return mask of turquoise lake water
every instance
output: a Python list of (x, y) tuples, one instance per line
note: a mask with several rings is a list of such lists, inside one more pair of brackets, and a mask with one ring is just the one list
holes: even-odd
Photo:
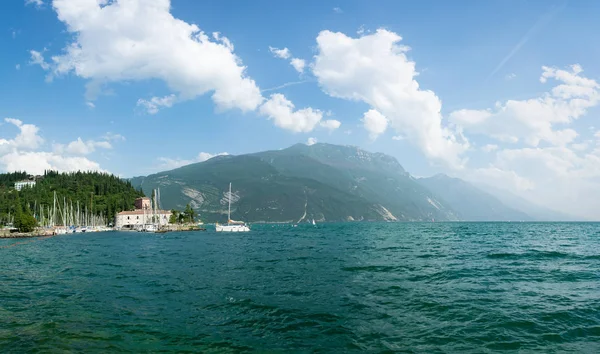
[(249, 234), (219, 234), (212, 232), (152, 234), (114, 232), (78, 234), (38, 239), (0, 239), (0, 352), (235, 352), (491, 352), (501, 350), (525, 352), (600, 352), (600, 223), (351, 223), (343, 224), (287, 226), (255, 225)]

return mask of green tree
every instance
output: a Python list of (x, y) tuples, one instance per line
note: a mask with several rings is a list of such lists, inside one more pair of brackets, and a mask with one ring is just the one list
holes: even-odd
[(15, 215), (15, 217), (14, 226), (21, 232), (30, 232), (34, 231), (34, 230), (37, 225), (37, 221), (31, 214), (23, 212), (22, 212), (17, 215)]
[(193, 223), (196, 215), (195, 211), (191, 207), (189, 203), (188, 203), (184, 212), (186, 222)]
[(15, 227), (21, 232), (30, 232), (34, 230), (37, 225), (37, 221), (31, 214), (31, 213), (28, 207), (24, 212), (21, 204), (21, 200), (17, 191), (16, 195), (15, 204), (14, 228)]
[(179, 223), (179, 219), (180, 213), (178, 210), (174, 209), (172, 210), (171, 211), (171, 215), (169, 221), (170, 224), (174, 224)]

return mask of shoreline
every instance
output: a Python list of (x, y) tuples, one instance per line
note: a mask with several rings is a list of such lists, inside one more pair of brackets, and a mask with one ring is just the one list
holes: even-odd
[(4, 230), (0, 231), (0, 239), (23, 238), (46, 237), (53, 236), (57, 235), (52, 231), (48, 230), (36, 230), (28, 233), (16, 232), (11, 232), (7, 230)]

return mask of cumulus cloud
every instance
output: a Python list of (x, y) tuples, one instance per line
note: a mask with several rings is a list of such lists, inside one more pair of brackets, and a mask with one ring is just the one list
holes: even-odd
[(25, 0), (25, 5), (33, 5), (38, 8), (42, 7), (44, 3), (43, 4), (43, 0)]
[(441, 112), (441, 101), (431, 90), (422, 90), (415, 78), (417, 74), (414, 62), (409, 60), (406, 55), (408, 48), (399, 44), (402, 38), (394, 32), (380, 29), (373, 33), (354, 38), (338, 32), (322, 31), (317, 37), (317, 53), (312, 69), (323, 91), (333, 97), (365, 102), (386, 118), (390, 126), (420, 148), (426, 156), (454, 167), (461, 167), (465, 164), (461, 155), (468, 149), (469, 144), (459, 131), (455, 131), (448, 126), (444, 126)]
[(291, 59), (290, 63), (294, 68), (297, 72), (302, 73), (304, 72), (305, 64), (305, 60), (297, 58), (292, 58), (294, 59)]
[(272, 54), (278, 58), (284, 59), (288, 59), (291, 57), (291, 53), (289, 49), (287, 48), (280, 49), (269, 46), (269, 49)]
[(32, 124), (24, 124), (21, 120), (10, 118), (5, 118), (5, 122), (9, 123), (15, 126), (19, 129), (19, 133), (10, 143), (15, 147), (20, 149), (29, 150), (33, 150), (38, 148), (44, 141), (42, 137), (38, 135), (39, 129), (38, 127)]
[(580, 150), (563, 146), (550, 146), (548, 147), (529, 147), (499, 150), (496, 154), (496, 159), (486, 168), (475, 169), (470, 177), (480, 181), (484, 180), (490, 184), (510, 190), (538, 204), (587, 219), (600, 220), (600, 198), (600, 151), (598, 147), (592, 149)]
[(175, 102), (177, 97), (173, 94), (167, 96), (161, 97), (152, 97), (150, 100), (140, 99), (136, 102), (138, 107), (142, 107), (146, 110), (148, 114), (156, 114), (161, 108), (166, 107), (171, 107)]
[(388, 122), (387, 118), (375, 109), (372, 109), (364, 113), (363, 117), (361, 120), (365, 129), (369, 132), (369, 137), (374, 140), (381, 134), (387, 130)]
[(317, 143), (318, 142), (316, 138), (312, 137), (309, 137), (307, 140), (307, 141), (306, 145), (311, 146)]
[(126, 139), (123, 135), (110, 132), (106, 132), (102, 137), (103, 140), (110, 141), (125, 141)]
[(97, 148), (104, 149), (112, 149), (112, 145), (107, 141), (99, 141), (89, 140), (83, 141), (79, 136), (76, 140), (69, 143), (67, 145), (57, 144), (54, 145), (54, 151), (61, 153), (65, 152), (69, 154), (76, 155), (88, 155), (96, 151)]
[(36, 51), (31, 49), (30, 54), (31, 57), (30, 62), (31, 64), (38, 65), (43, 69), (45, 70), (49, 70), (50, 69), (50, 65), (46, 62), (41, 52)]
[[(86, 1), (54, 0), (53, 7), (60, 19), (74, 39), (64, 47), (61, 54), (51, 56), (47, 61), (41, 51), (30, 50), (31, 63), (38, 65), (47, 72), (47, 81), (70, 73), (87, 80), (86, 100), (91, 103), (109, 83), (154, 80), (163, 81), (172, 93), (164, 97), (140, 98), (136, 104), (150, 114), (156, 114), (160, 109), (169, 107), (178, 102), (188, 100), (209, 93), (219, 110), (236, 109), (243, 111), (255, 111), (260, 107), (270, 108), (271, 103), (263, 104), (265, 100), (254, 80), (249, 77), (241, 59), (234, 52), (234, 44), (219, 32), (205, 33), (198, 26), (176, 18), (170, 13), (171, 0), (153, 0)], [(298, 72), (303, 72), (306, 64), (302, 59), (292, 58), (289, 49), (269, 48), (276, 57), (288, 59)], [(294, 119), (304, 114), (311, 119), (319, 115), (318, 110), (305, 109), (291, 115)], [(277, 124), (282, 119), (273, 119)]]
[(169, 170), (181, 167), (187, 165), (195, 163), (202, 162), (206, 161), (214, 157), (219, 156), (230, 155), (226, 152), (223, 152), (215, 154), (204, 152), (200, 152), (197, 156), (191, 159), (170, 158), (166, 157), (158, 157), (159, 164), (156, 168), (160, 171)]
[(497, 150), (498, 149), (498, 145), (492, 144), (485, 144), (481, 149), (482, 151), (487, 152), (492, 152)]
[(190, 99), (211, 92), (213, 101), (221, 109), (237, 108), (243, 111), (253, 111), (262, 101), (259, 88), (252, 79), (248, 77), (239, 57), (234, 54), (234, 47), (230, 41), (219, 33), (206, 34), (197, 26), (175, 18), (170, 14), (170, 0), (123, 0), (110, 2), (100, 1), (84, 1), (54, 0), (53, 5), (60, 21), (66, 24), (67, 30), (74, 35), (74, 40), (65, 47), (62, 54), (53, 56), (50, 63), (46, 63), (39, 52), (31, 51), (32, 61), (49, 71), (51, 78), (71, 73), (88, 80), (87, 89), (88, 100), (93, 100), (103, 85), (113, 82), (156, 79), (161, 80), (182, 100)]
[(259, 109), (260, 114), (265, 116), (272, 120), (276, 126), (294, 132), (311, 132), (321, 120), (323, 116), (323, 112), (312, 108), (307, 108), (296, 110), (292, 102), (286, 99), (285, 95), (279, 94), (273, 94)]
[[(44, 142), (42, 137), (38, 135), (39, 128), (32, 124), (26, 124), (17, 119), (7, 118), (4, 120), (16, 127), (20, 130), (13, 138), (7, 139), (0, 138), (0, 171), (26, 171), (32, 174), (41, 174), (46, 170), (56, 170), (65, 172), (81, 170), (85, 171), (89, 170), (102, 171), (99, 164), (84, 157), (76, 156), (67, 151), (66, 145), (56, 144), (53, 152), (39, 150)], [(96, 142), (93, 148), (98, 147), (106, 148), (109, 146), (104, 142)], [(77, 140), (75, 146), (78, 144), (81, 139)]]
[(270, 46), (269, 49), (272, 54), (276, 57), (282, 59), (286, 59), (284, 60), (290, 59), (289, 63), (290, 63), (298, 73), (303, 73), (305, 68), (306, 64), (305, 60), (297, 58), (293, 58), (291, 52), (287, 47), (282, 49), (275, 48)]
[(326, 120), (319, 123), (320, 126), (331, 131), (338, 129), (341, 125), (341, 122), (337, 120), (329, 119), (331, 120)]
[(522, 140), (526, 144), (533, 147), (538, 146), (542, 141), (555, 146), (563, 146), (572, 142), (579, 134), (571, 128), (564, 128), (564, 125), (570, 123), (584, 115), (588, 109), (597, 105), (600, 101), (600, 87), (596, 81), (579, 76), (583, 69), (578, 65), (574, 65), (568, 70), (564, 70), (543, 66), (540, 80), (543, 84), (552, 79), (559, 83), (550, 90), (538, 97), (525, 100), (509, 100), (504, 103), (497, 103), (493, 109), (479, 110), (464, 109), (450, 113), (450, 120), (464, 128), (467, 133), (486, 135), (497, 140), (517, 142)]

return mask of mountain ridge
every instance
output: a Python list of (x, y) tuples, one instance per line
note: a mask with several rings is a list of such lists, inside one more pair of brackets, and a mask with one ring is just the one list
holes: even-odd
[[(237, 155), (217, 156), (205, 161), (150, 175), (130, 178), (131, 184), (146, 191), (161, 187), (162, 207), (180, 209), (189, 202), (206, 222), (226, 220), (226, 192), (230, 181), (233, 185), (232, 218), (252, 222), (297, 222), (309, 219), (324, 221), (454, 221), (463, 220), (482, 221), (488, 217), (498, 221), (511, 220), (532, 220), (528, 215), (505, 205), (496, 198), (465, 181), (440, 174), (427, 178), (416, 178), (409, 174), (396, 158), (379, 152), (369, 152), (355, 146), (319, 143), (311, 145), (296, 144), (284, 149)], [(460, 198), (461, 192), (469, 195), (468, 202)], [(435, 181), (447, 185), (437, 187)], [(454, 189), (454, 196), (448, 193)]]

